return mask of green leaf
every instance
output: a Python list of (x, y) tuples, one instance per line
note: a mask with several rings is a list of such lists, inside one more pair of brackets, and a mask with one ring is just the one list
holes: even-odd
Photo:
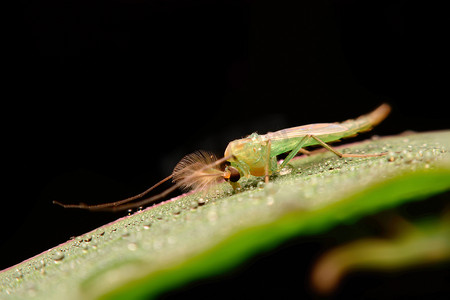
[(314, 155), (293, 160), (289, 168), (282, 170), (281, 175), (273, 176), (269, 184), (264, 184), (260, 178), (250, 178), (244, 182), (242, 191), (234, 194), (226, 182), (207, 194), (193, 193), (175, 198), (101, 227), (58, 246), (0, 273), (1, 297), (16, 299), (33, 297), (40, 299), (135, 299), (153, 296), (200, 278), (222, 273), (236, 266), (255, 254), (269, 250), (290, 238), (321, 233), (340, 223), (351, 223), (365, 216), (400, 205), (408, 201), (425, 199), (430, 196), (450, 189), (450, 131), (442, 131), (381, 138), (339, 147), (345, 153), (372, 153), (387, 152), (387, 156), (368, 158), (337, 158), (332, 153), (320, 151)]

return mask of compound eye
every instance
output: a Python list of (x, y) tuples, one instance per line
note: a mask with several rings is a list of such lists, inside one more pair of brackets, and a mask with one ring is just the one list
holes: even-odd
[(236, 182), (240, 179), (240, 175), (239, 171), (235, 168), (231, 166), (229, 166), (228, 169), (230, 176), (229, 175), (229, 180), (232, 182)]

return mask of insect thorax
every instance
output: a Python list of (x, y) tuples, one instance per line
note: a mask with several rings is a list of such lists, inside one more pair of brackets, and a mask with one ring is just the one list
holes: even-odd
[[(233, 154), (234, 158), (230, 159), (230, 163), (240, 171), (243, 176), (247, 176), (250, 174), (254, 176), (265, 176), (265, 170), (266, 162), (269, 156), (268, 154), (269, 148), (268, 142), (264, 136), (254, 133), (246, 138), (235, 140), (229, 143), (225, 151), (225, 156)], [(272, 158), (270, 162), (269, 173), (276, 167), (276, 158)]]

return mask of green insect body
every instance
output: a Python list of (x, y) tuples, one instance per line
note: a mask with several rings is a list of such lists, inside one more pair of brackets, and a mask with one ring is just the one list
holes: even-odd
[[(289, 156), (289, 160), (302, 148), (329, 142), (337, 141), (341, 139), (354, 136), (358, 133), (370, 130), (385, 118), (391, 109), (387, 104), (383, 104), (372, 112), (355, 119), (348, 120), (341, 123), (322, 123), (300, 126), (281, 130), (261, 135), (254, 133), (247, 137), (242, 139), (235, 140), (229, 143), (225, 151), (224, 157), (230, 157), (229, 161), (233, 167), (237, 169), (242, 176), (265, 176), (273, 173), (279, 171), (281, 165), (278, 165), (276, 157), (281, 154), (297, 150)], [(289, 161), (284, 161), (283, 166)]]

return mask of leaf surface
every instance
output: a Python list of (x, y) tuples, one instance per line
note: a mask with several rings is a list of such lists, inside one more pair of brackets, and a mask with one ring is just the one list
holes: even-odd
[(441, 131), (380, 138), (338, 147), (345, 153), (373, 153), (388, 152), (383, 157), (337, 159), (332, 153), (320, 151), (315, 155), (297, 158), (268, 184), (264, 184), (260, 178), (250, 178), (244, 182), (242, 191), (234, 194), (226, 182), (207, 194), (195, 193), (180, 196), (113, 222), (58, 246), (0, 273), (1, 298), (18, 299), (33, 297), (39, 299), (138, 299), (145, 297), (155, 297), (163, 292), (195, 280), (224, 272), (236, 266), (255, 254), (270, 250), (290, 238), (321, 233), (340, 223), (351, 223), (365, 216), (400, 205), (408, 201), (425, 199), (430, 196), (450, 189), (450, 131)]

